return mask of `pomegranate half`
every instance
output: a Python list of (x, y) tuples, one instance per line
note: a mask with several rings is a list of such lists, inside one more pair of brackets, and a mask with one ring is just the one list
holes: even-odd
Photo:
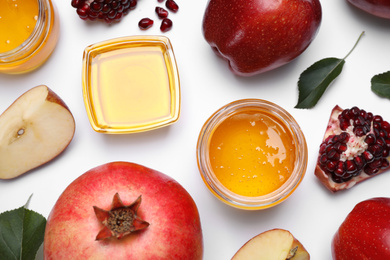
[(197, 207), (191, 196), (180, 184), (170, 177), (162, 173), (137, 164), (126, 162), (111, 162), (89, 170), (71, 183), (63, 192), (55, 204), (48, 218), (44, 240), (44, 259), (117, 259), (202, 259), (203, 253), (203, 241), (201, 225)]
[(316, 167), (315, 174), (324, 185), (332, 192), (349, 188), (362, 181), (389, 170), (390, 148), (390, 124), (380, 116), (371, 113), (357, 107), (353, 107), (349, 109), (343, 109), (336, 105), (332, 111), (324, 137), (319, 149), (319, 153)]

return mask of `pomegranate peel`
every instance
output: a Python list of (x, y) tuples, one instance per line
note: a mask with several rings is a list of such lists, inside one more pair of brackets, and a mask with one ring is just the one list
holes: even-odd
[(383, 120), (381, 116), (373, 114), (357, 107), (347, 109), (343, 109), (336, 105), (332, 110), (324, 136), (323, 141), (320, 145), (315, 174), (324, 185), (328, 189), (333, 192), (350, 188), (364, 180), (371, 178), (379, 174), (389, 170), (390, 150), (390, 124)]
[(112, 237), (119, 239), (133, 232), (147, 228), (150, 224), (142, 219), (137, 215), (137, 211), (140, 205), (142, 200), (141, 195), (131, 204), (127, 206), (124, 205), (120, 198), (118, 193), (116, 193), (113, 198), (112, 206), (109, 211), (102, 209), (96, 206), (93, 206), (95, 214), (97, 218), (104, 226), (100, 231), (96, 237), (96, 240), (101, 240)]

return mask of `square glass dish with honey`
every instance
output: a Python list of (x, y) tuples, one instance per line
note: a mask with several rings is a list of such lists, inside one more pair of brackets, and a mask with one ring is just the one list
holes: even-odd
[(167, 37), (161, 36), (131, 36), (113, 39), (91, 45), (84, 50), (83, 63), (83, 95), (86, 109), (92, 128), (98, 132), (114, 134), (140, 132), (154, 129), (169, 125), (177, 121), (180, 113), (180, 85), (177, 67), (171, 43)]

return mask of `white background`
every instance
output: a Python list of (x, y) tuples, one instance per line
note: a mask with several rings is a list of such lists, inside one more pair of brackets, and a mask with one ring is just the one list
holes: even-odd
[[(390, 100), (380, 98), (370, 91), (370, 80), (372, 76), (390, 70), (390, 22), (369, 15), (351, 6), (344, 0), (322, 0), (323, 17), (320, 29), (314, 41), (300, 57), (287, 65), (274, 71), (249, 78), (236, 77), (229, 70), (226, 63), (216, 56), (204, 39), (201, 30), (203, 14), (207, 4), (207, 0), (193, 1), (176, 0), (180, 7), (179, 12), (169, 14), (174, 24), (172, 30), (166, 33), (161, 33), (154, 9), (156, 5), (163, 6), (155, 0), (139, 0), (137, 8), (129, 13), (120, 23), (110, 26), (99, 22), (91, 23), (79, 19), (74, 8), (70, 4), (70, 0), (56, 2), (61, 22), (60, 39), (53, 55), (41, 68), (31, 73), (17, 76), (0, 75), (0, 111), (4, 111), (18, 96), (36, 85), (45, 84), (55, 91), (68, 105), (76, 120), (76, 132), (73, 140), (65, 152), (53, 161), (14, 180), (0, 181), (0, 213), (23, 205), (31, 194), (33, 195), (29, 208), (47, 217), (60, 194), (74, 179), (89, 169), (108, 162), (121, 160), (133, 162), (158, 170), (176, 179), (191, 194), (199, 209), (204, 237), (204, 260), (230, 259), (245, 242), (254, 236), (269, 229), (282, 228), (289, 230), (302, 242), (314, 260), (331, 259), (331, 239), (340, 224), (356, 203), (372, 197), (389, 196), (390, 172), (366, 181), (344, 192), (332, 194), (321, 185), (314, 175), (314, 171), (319, 145), (322, 139), (331, 109), (337, 104), (344, 108), (356, 105), (390, 120)], [(229, 102), (243, 98), (261, 98), (278, 104), (291, 113), (299, 123), (307, 139), (309, 151), (309, 161), (306, 176), (296, 191), (288, 200), (273, 208), (261, 211), (244, 211), (227, 206), (215, 198), (205, 186), (198, 171), (196, 160), (196, 145), (199, 132), (203, 124), (212, 113)], [(107, 135), (94, 132), (91, 127), (83, 103), (81, 80), (82, 54), (86, 46), (106, 39), (139, 34), (163, 34), (171, 39), (178, 65), (181, 82), (181, 116), (178, 122), (168, 127), (143, 133), (124, 135)], [(308, 110), (294, 109), (298, 99), (297, 81), (300, 73), (314, 62), (327, 57), (343, 58), (350, 50), (363, 30), (365, 34), (355, 50), (347, 59), (343, 72), (329, 88), (315, 108)], [(147, 16), (155, 20), (155, 25), (147, 31), (139, 30), (137, 24), (140, 19)]]

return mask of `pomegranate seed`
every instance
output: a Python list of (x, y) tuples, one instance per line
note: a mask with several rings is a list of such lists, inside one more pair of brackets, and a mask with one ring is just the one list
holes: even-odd
[(71, 5), (73, 6), (71, 7), (77, 8), (80, 4), (80, 0), (72, 0)]
[(360, 114), (360, 109), (359, 108), (355, 106), (356, 107), (352, 107), (350, 110), (350, 114), (354, 116), (356, 116)]
[(345, 164), (343, 162), (339, 161), (337, 165), (335, 172), (334, 170), (335, 175), (342, 177), (345, 173)]
[(172, 27), (172, 21), (168, 18), (164, 18), (162, 21), (160, 28), (160, 29), (162, 32), (166, 32), (170, 30)]
[(153, 25), (154, 21), (149, 18), (144, 18), (140, 20), (138, 24), (139, 28), (143, 30), (145, 30), (149, 28)]
[(369, 145), (374, 144), (376, 142), (376, 138), (374, 134), (368, 134), (365, 139), (364, 141)]
[(175, 1), (173, 0), (167, 0), (166, 3), (166, 7), (170, 10), (174, 12), (177, 12), (179, 8), (179, 7)]
[(355, 173), (353, 172), (357, 171), (357, 168), (355, 163), (353, 162), (355, 161), (349, 160), (347, 161), (346, 162), (346, 171), (350, 173)]
[(328, 159), (331, 160), (338, 161), (340, 159), (340, 155), (335, 149), (331, 149), (327, 154)]
[(98, 12), (101, 11), (102, 7), (103, 6), (99, 3), (95, 1), (96, 2), (92, 2), (90, 6), (91, 10), (96, 11), (94, 12)]
[(159, 7), (156, 7), (155, 10), (156, 14), (157, 12), (158, 17), (162, 19), (167, 17), (168, 15), (168, 11), (163, 8)]
[(137, 0), (130, 0), (130, 4), (129, 5), (130, 9), (134, 9), (135, 8), (137, 4)]
[(336, 169), (337, 165), (337, 162), (333, 161), (328, 161), (326, 165), (325, 166), (328, 171), (332, 172)]
[(367, 165), (364, 169), (364, 172), (368, 174), (368, 175), (372, 175), (377, 173), (379, 170), (378, 168), (372, 168)]
[(320, 164), (325, 165), (328, 160), (326, 154), (322, 154), (319, 160), (320, 162)]
[(381, 116), (377, 115), (373, 117), (373, 121), (376, 122), (380, 123), (384, 120), (383, 119)]
[(362, 154), (364, 159), (365, 159), (367, 163), (369, 163), (373, 161), (374, 160), (374, 156), (368, 151), (364, 151)]
[(361, 156), (356, 157), (354, 158), (354, 162), (357, 168), (358, 170), (359, 168), (359, 170), (363, 168), (365, 164), (365, 161), (363, 157)]
[(350, 125), (349, 119), (340, 118), (339, 120), (340, 128), (341, 130), (345, 131)]
[(386, 121), (382, 121), (381, 124), (381, 128), (387, 131), (390, 131), (390, 123)]
[(378, 160), (375, 160), (367, 165), (369, 166), (367, 167), (374, 169), (379, 169), (382, 165), (382, 160), (380, 159), (376, 159)]

